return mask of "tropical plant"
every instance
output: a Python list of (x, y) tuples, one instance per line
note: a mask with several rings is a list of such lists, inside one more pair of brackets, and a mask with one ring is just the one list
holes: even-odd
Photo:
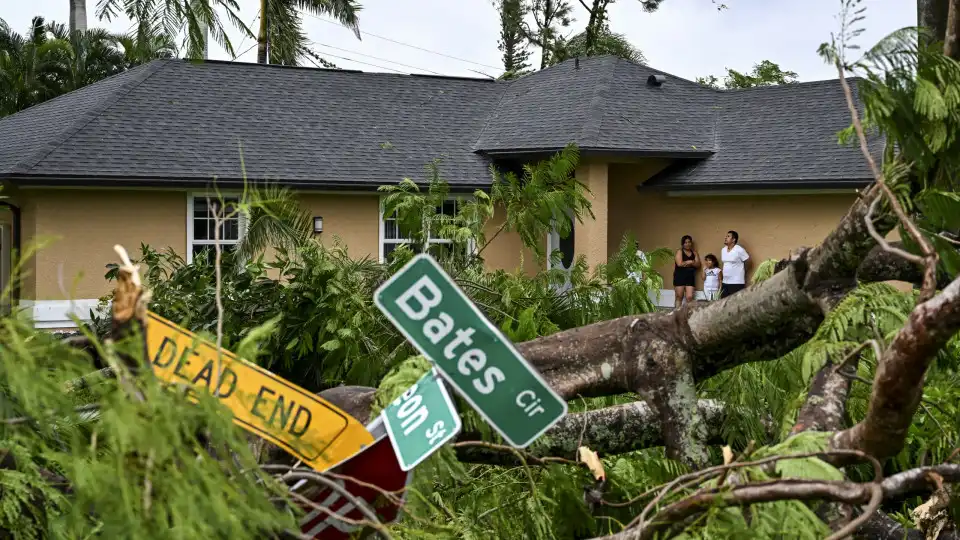
[(511, 79), (519, 77), (530, 71), (529, 59), (530, 52), (524, 39), (523, 29), (524, 19), (530, 9), (524, 0), (496, 0), (493, 4), (497, 7), (500, 17), (500, 36), (498, 47), (502, 54), (504, 73), (500, 78), (505, 79)]
[(20, 36), (0, 19), (0, 117), (14, 113), (47, 100), (88, 85), (154, 59), (175, 57), (176, 51), (170, 39), (160, 34), (137, 32), (122, 36), (112, 34), (102, 29), (70, 32), (66, 25), (54, 22), (46, 23), (42, 17), (34, 17), (27, 36)]
[[(727, 74), (723, 81), (725, 89), (747, 88), (795, 83), (797, 79), (797, 73), (790, 71), (783, 71), (779, 65), (769, 60), (764, 60), (754, 66), (750, 73), (742, 73), (733, 69), (727, 68)], [(704, 77), (698, 77), (695, 82), (714, 88), (720, 88), (717, 76), (712, 75)]]
[(613, 55), (637, 63), (642, 63), (646, 61), (642, 52), (631, 44), (624, 35), (612, 32), (605, 26), (598, 30), (592, 46), (587, 49), (587, 32), (581, 32), (568, 39), (558, 41), (554, 53), (551, 57), (551, 64), (559, 63), (570, 58), (607, 55)]
[(148, 43), (147, 36), (161, 35), (181, 38), (181, 49), (188, 58), (203, 58), (211, 40), (221, 46), (230, 54), (235, 56), (233, 46), (227, 34), (222, 18), (224, 17), (247, 37), (254, 37), (252, 32), (239, 15), (239, 5), (236, 0), (192, 0), (183, 2), (144, 0), (99, 0), (96, 12), (99, 19), (111, 21), (122, 14), (137, 25), (136, 35), (139, 41)]
[(353, 31), (358, 40), (360, 39), (359, 20), (360, 4), (355, 0), (260, 0), (260, 13), (267, 13), (266, 17), (261, 17), (258, 35), (258, 49), (257, 62), (286, 65), (299, 65), (303, 60), (314, 57), (310, 41), (302, 29), (302, 12), (315, 16), (330, 17)]
[(66, 71), (61, 59), (68, 55), (69, 43), (49, 37), (47, 25), (42, 17), (34, 17), (27, 34), (22, 36), (14, 31), (0, 19), (0, 116), (5, 116), (57, 96), (64, 91), (63, 78)]

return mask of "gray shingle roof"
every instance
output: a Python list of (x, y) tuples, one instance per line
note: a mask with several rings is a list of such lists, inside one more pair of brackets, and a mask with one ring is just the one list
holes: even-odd
[[(490, 156), (556, 150), (573, 141), (585, 151), (671, 156), (682, 159), (646, 184), (665, 187), (835, 182), (865, 178), (866, 170), (856, 148), (837, 146), (835, 133), (850, 123), (837, 80), (735, 91), (716, 91), (642, 65), (608, 56), (571, 60), (512, 82), (472, 79), (308, 69), (221, 62), (156, 61), (0, 120), (0, 176), (24, 182), (187, 185), (241, 178), (240, 146), (248, 179), (273, 178), (298, 187), (371, 187), (408, 177), (425, 180), (424, 165), (441, 157), (441, 175), (455, 187), (487, 185)], [(666, 78), (662, 87), (647, 84), (650, 74)]]
[[(21, 140), (0, 159), (0, 171), (12, 176), (109, 178), (120, 179), (142, 178), (173, 183), (207, 182), (215, 176), (222, 180), (242, 178), (240, 143), (248, 179), (273, 178), (295, 185), (376, 185), (398, 181), (405, 176), (424, 179), (424, 166), (436, 158), (445, 158), (441, 169), (448, 182), (475, 185), (489, 184), (488, 159), (471, 151), (477, 135), (507, 85), (488, 80), (381, 74), (209, 62), (199, 63), (172, 60), (156, 62), (0, 120), (0, 141), (10, 137)], [(75, 110), (90, 110), (78, 119)]]
[[(718, 92), (714, 106), (717, 111), (715, 154), (705, 160), (678, 162), (644, 185), (654, 187), (718, 187), (747, 184), (758, 187), (765, 185), (819, 187), (838, 186), (843, 184), (862, 185), (872, 177), (858, 146), (838, 144), (837, 133), (850, 125), (851, 121), (843, 92), (838, 80), (823, 81)], [(881, 140), (871, 136), (871, 146), (876, 148)], [(856, 98), (856, 83), (850, 80)]]
[[(668, 154), (693, 152), (702, 153), (711, 149), (713, 140), (713, 113), (707, 105), (716, 93), (695, 83), (671, 76), (654, 69), (612, 56), (602, 56), (564, 62), (513, 82), (504, 94), (497, 109), (490, 118), (476, 145), (477, 149), (490, 152), (562, 147), (571, 141), (584, 148)], [(669, 80), (660, 87), (647, 85), (649, 75), (663, 75)]]

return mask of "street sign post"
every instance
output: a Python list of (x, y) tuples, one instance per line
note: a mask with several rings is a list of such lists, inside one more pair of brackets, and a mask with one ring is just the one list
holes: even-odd
[(385, 408), (382, 414), (393, 448), (399, 460), (402, 471), (410, 471), (458, 433), (462, 426), (458, 412), (435, 368), (424, 375), (421, 379)]
[[(293, 487), (292, 491), (325, 508), (327, 512), (305, 505), (301, 506), (307, 514), (299, 521), (301, 533), (316, 540), (348, 540), (361, 526), (346, 522), (342, 518), (358, 521), (366, 519), (356, 503), (363, 504), (377, 515), (381, 523), (386, 524), (397, 520), (406, 497), (405, 489), (412, 480), (413, 472), (403, 471), (385, 432), (378, 438), (374, 444), (330, 470), (338, 474), (329, 478), (350, 494), (354, 500), (349, 500), (340, 493), (326, 486), (312, 482), (304, 482)], [(380, 422), (379, 418), (366, 428), (375, 432), (374, 426)], [(394, 493), (393, 500), (385, 496), (383, 492)]]
[[(221, 355), (218, 399), (234, 413), (234, 422), (247, 430), (281, 447), (318, 471), (322, 471), (344, 460), (374, 442), (374, 438), (360, 422), (324, 399), (224, 350)], [(192, 391), (212, 392), (211, 388), (217, 385), (217, 351), (215, 345), (200, 339), (190, 332), (163, 318), (148, 312), (147, 345), (152, 370), (162, 381), (187, 385)]]
[(525, 448), (566, 414), (567, 405), (515, 349), (512, 344), (479, 310), (430, 256), (421, 253), (374, 292), (375, 303), (414, 346), (430, 360), (470, 404), (514, 447)]

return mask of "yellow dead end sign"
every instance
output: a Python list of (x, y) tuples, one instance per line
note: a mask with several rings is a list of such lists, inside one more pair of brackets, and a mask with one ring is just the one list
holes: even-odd
[[(373, 436), (354, 418), (325, 400), (267, 371), (224, 350), (221, 359), (222, 372), (218, 397), (234, 414), (234, 421), (245, 429), (278, 445), (318, 471), (323, 471), (351, 456), (374, 442)], [(152, 370), (161, 379), (169, 383), (184, 384), (194, 389), (210, 392), (216, 383), (217, 354), (215, 345), (200, 339), (196, 335), (153, 313), (148, 313), (147, 344)]]

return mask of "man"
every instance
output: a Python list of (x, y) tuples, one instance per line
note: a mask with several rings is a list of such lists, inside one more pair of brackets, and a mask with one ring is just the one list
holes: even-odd
[(745, 280), (746, 270), (745, 263), (749, 258), (749, 254), (738, 243), (739, 239), (738, 232), (731, 230), (727, 232), (724, 241), (724, 246), (721, 251), (722, 271), (722, 284), (720, 297), (724, 298), (736, 293), (745, 288)]

